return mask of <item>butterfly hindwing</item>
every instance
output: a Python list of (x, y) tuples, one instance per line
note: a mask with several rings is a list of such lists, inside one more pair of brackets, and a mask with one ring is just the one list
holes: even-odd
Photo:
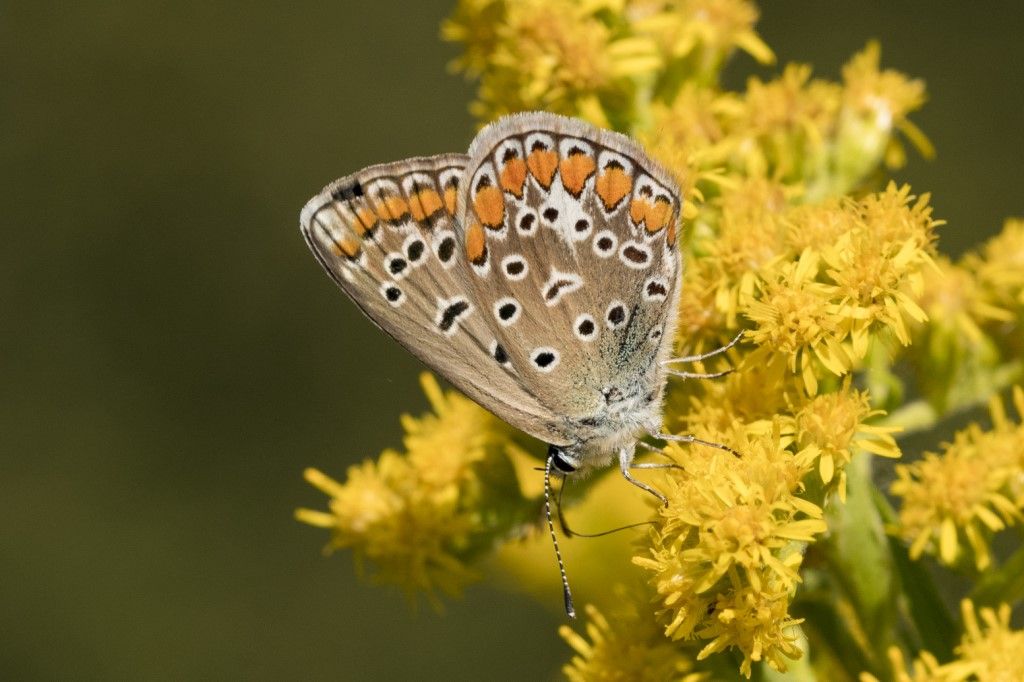
[(649, 159), (632, 139), (575, 120), (545, 113), (511, 115), (484, 129), (472, 143), (459, 198), (457, 223), (467, 258), (471, 296), (481, 309), (507, 362), (501, 368), (551, 412), (565, 417), (574, 438), (584, 437), (579, 428), (608, 405), (608, 391), (657, 391), (659, 402), (664, 379), (656, 361), (667, 357), (674, 332), (681, 268), (675, 230), (680, 210), (679, 191), (669, 174)]
[(559, 420), (519, 386), (516, 375), (495, 370), (496, 346), (482, 307), (470, 289), (472, 275), (455, 213), (467, 157), (460, 155), (438, 155), (373, 166), (334, 182), (306, 204), (300, 219), (303, 235), (318, 261), (345, 292), (372, 321), (457, 388), (500, 417), (542, 439), (558, 443), (562, 432), (553, 425)]

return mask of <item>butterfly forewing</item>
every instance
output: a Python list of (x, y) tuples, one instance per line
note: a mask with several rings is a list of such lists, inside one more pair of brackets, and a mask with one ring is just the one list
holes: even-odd
[(609, 391), (639, 390), (660, 394), (664, 379), (656, 363), (667, 356), (673, 336), (681, 266), (674, 237), (681, 203), (674, 181), (629, 138), (573, 120), (543, 112), (510, 116), (483, 130), (471, 146), (457, 213), (469, 267), (469, 289), (504, 354), (501, 369), (542, 405), (564, 419), (567, 439), (580, 439), (580, 426), (607, 404)]
[(515, 373), (496, 370), (494, 336), (487, 322), (488, 310), (483, 309), (470, 287), (473, 276), (466, 256), (463, 233), (455, 218), (457, 195), (462, 184), (466, 157), (459, 155), (440, 155), (374, 166), (336, 181), (308, 202), (300, 217), (302, 233), (318, 261), (370, 319), (457, 388), (500, 417), (542, 439), (558, 442), (562, 431), (552, 426), (559, 421), (529, 393), (522, 389)]

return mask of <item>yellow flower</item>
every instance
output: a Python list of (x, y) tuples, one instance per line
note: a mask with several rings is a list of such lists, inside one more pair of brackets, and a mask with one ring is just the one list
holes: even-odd
[(658, 618), (665, 628), (665, 634), (674, 639), (694, 638), (710, 640), (700, 657), (735, 646), (745, 656), (741, 671), (749, 677), (752, 661), (765, 660), (779, 671), (785, 668), (782, 658), (799, 656), (790, 628), (799, 621), (787, 617), (787, 608), (800, 577), (797, 570), (802, 560), (801, 548), (826, 530), (820, 507), (797, 496), (808, 468), (803, 459), (787, 450), (790, 439), (782, 434), (778, 424), (761, 423), (735, 426), (727, 442), (743, 454), (740, 458), (721, 450), (705, 448), (696, 454), (673, 447), (670, 451), (685, 467), (666, 479), (663, 490), (670, 503), (660, 511), (647, 548), (633, 562), (651, 573), (650, 584), (656, 593), (659, 609)]
[(898, 188), (891, 182), (884, 192), (866, 196), (852, 207), (857, 217), (858, 228), (839, 236), (832, 246), (823, 250), (826, 273), (834, 283), (839, 301), (839, 314), (846, 318), (855, 356), (862, 359), (867, 350), (869, 330), (879, 324), (892, 330), (903, 345), (911, 343), (906, 317), (922, 323), (927, 317), (916, 301), (923, 295), (923, 268), (932, 265), (934, 230), (938, 223), (932, 219), (927, 194), (917, 199), (910, 195), (909, 185)]
[[(359, 565), (370, 562), (375, 568), (374, 578), (379, 582), (399, 585), (411, 596), (421, 592), (437, 605), (436, 591), (455, 595), (476, 576), (469, 563), (496, 538), (510, 530), (531, 507), (520, 495), (517, 480), (504, 451), (512, 429), (480, 407), (455, 392), (443, 393), (432, 375), (424, 374), (420, 380), (435, 413), (418, 419), (404, 417), (406, 455), (386, 450), (376, 462), (367, 461), (349, 468), (347, 481), (341, 484), (315, 469), (306, 470), (306, 480), (331, 497), (328, 512), (300, 509), (295, 514), (300, 521), (331, 530), (329, 549), (351, 548)], [(477, 466), (487, 468), (487, 478), (480, 477)]]
[[(990, 405), (994, 427), (987, 432), (975, 423), (955, 434), (953, 442), (947, 445), (941, 455), (926, 453), (923, 459), (908, 465), (896, 466), (897, 480), (891, 485), (891, 492), (902, 499), (897, 532), (911, 543), (910, 553), (913, 559), (925, 552), (934, 553), (944, 564), (953, 565), (967, 552), (972, 553), (977, 570), (983, 570), (990, 565), (989, 540), (991, 534), (1024, 520), (1024, 488), (1020, 473), (1024, 468), (1024, 427), (1008, 421), (1000, 398), (994, 397)], [(1014, 401), (1018, 414), (1024, 416), (1024, 389), (1014, 387)], [(967, 546), (961, 547), (961, 540), (966, 540)]]
[(498, 29), (505, 21), (505, 0), (459, 0), (451, 15), (441, 25), (441, 35), (444, 40), (461, 43), (463, 47), (463, 54), (449, 65), (453, 71), (461, 71), (472, 77), (477, 77), (487, 69), (491, 56), (497, 47), (499, 39)]
[(694, 657), (665, 637), (656, 626), (648, 608), (623, 594), (622, 606), (610, 621), (593, 605), (588, 604), (585, 608), (588, 619), (585, 638), (567, 625), (559, 627), (559, 634), (575, 651), (573, 658), (562, 668), (566, 678), (573, 682), (658, 682), (662, 681), (697, 682), (708, 679), (707, 673), (692, 673)]
[(676, 60), (690, 58), (689, 78), (703, 82), (716, 75), (724, 59), (737, 47), (745, 51), (763, 64), (774, 62), (774, 54), (752, 29), (759, 16), (755, 5), (745, 0), (626, 0), (625, 15), (632, 18), (633, 29), (639, 34), (651, 35), (669, 59)]
[(969, 255), (966, 260), (966, 266), (975, 273), (981, 286), (987, 291), (994, 305), (1008, 309), (1019, 309), (1024, 306), (1024, 219), (1011, 219), (1005, 221), (1002, 232), (987, 242), (980, 253)]
[(839, 86), (825, 81), (810, 79), (811, 69), (808, 65), (790, 64), (776, 80), (764, 82), (756, 78), (749, 79), (742, 103), (729, 118), (728, 129), (733, 143), (730, 156), (730, 165), (751, 176), (769, 176), (791, 184), (806, 182), (827, 171), (828, 144), (834, 133), (836, 116), (839, 108)]
[(845, 498), (846, 465), (850, 462), (855, 449), (864, 450), (882, 456), (895, 458), (900, 456), (900, 451), (892, 435), (899, 428), (875, 426), (865, 423), (869, 419), (884, 412), (871, 409), (867, 392), (851, 390), (849, 376), (839, 391), (816, 396), (801, 407), (795, 417), (795, 429), (798, 446), (803, 453), (811, 453), (817, 459), (819, 474), (823, 483), (829, 484), (838, 470), (838, 487), (841, 497)]
[(853, 161), (859, 157), (865, 160), (885, 159), (892, 168), (903, 164), (905, 153), (892, 136), (893, 129), (899, 129), (924, 156), (931, 157), (934, 153), (931, 143), (923, 133), (908, 120), (907, 115), (921, 107), (926, 102), (924, 81), (908, 78), (899, 72), (879, 69), (881, 51), (878, 43), (872, 41), (843, 68), (843, 109), (839, 145), (843, 150), (839, 156)]
[(749, 678), (752, 672), (752, 663), (765, 660), (774, 670), (787, 671), (787, 660), (797, 660), (803, 653), (798, 644), (798, 627), (802, 620), (790, 617), (788, 610), (790, 599), (789, 590), (783, 585), (771, 585), (783, 582), (776, 575), (768, 575), (763, 584), (756, 589), (748, 585), (728, 593), (715, 604), (715, 612), (699, 630), (698, 637), (712, 640), (698, 655), (697, 660), (702, 660), (713, 654), (734, 647), (744, 653), (744, 659), (740, 666), (740, 673)]
[(602, 101), (629, 102), (635, 85), (631, 79), (650, 75), (663, 66), (655, 45), (648, 37), (616, 34), (601, 18), (609, 3), (598, 0), (579, 2), (572, 0), (524, 0), (492, 2), (464, 0), (453, 17), (443, 28), (443, 37), (466, 44), (466, 54), (454, 65), (472, 77), (480, 77), (479, 97), (470, 109), (482, 122), (515, 111), (540, 109), (584, 117), (599, 125), (610, 126)]
[(761, 361), (764, 355), (777, 354), (787, 357), (790, 369), (802, 378), (806, 391), (813, 396), (817, 391), (817, 378), (815, 374), (815, 358), (836, 375), (842, 374), (849, 368), (851, 360), (841, 345), (842, 335), (839, 328), (842, 320), (837, 314), (837, 306), (833, 302), (835, 287), (816, 281), (819, 267), (819, 255), (807, 249), (796, 262), (785, 263), (771, 278), (761, 283), (761, 292), (757, 300), (751, 300), (744, 306), (744, 313), (757, 327), (747, 332), (747, 337), (762, 348), (756, 360)]
[(970, 599), (961, 601), (961, 609), (965, 630), (956, 651), (958, 660), (943, 666), (944, 678), (950, 682), (965, 682), (972, 680), (999, 682), (1011, 682), (1024, 679), (1024, 659), (1020, 656), (1024, 645), (1024, 631), (1010, 628), (1011, 608), (1007, 603), (999, 604), (998, 609), (982, 608), (978, 612)]
[(759, 178), (750, 178), (742, 181), (722, 194), (714, 203), (717, 221), (717, 232), (694, 247), (706, 251), (709, 262), (715, 270), (717, 288), (716, 307), (725, 314), (728, 327), (735, 327), (740, 302), (753, 295), (759, 277), (785, 253), (784, 238), (785, 231), (781, 219), (786, 209), (786, 191), (781, 185)]

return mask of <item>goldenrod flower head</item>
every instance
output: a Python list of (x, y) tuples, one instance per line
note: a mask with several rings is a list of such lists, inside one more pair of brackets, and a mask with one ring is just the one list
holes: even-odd
[(587, 617), (586, 638), (565, 624), (559, 628), (559, 634), (575, 650), (575, 656), (562, 668), (566, 678), (573, 682), (658, 682), (665, 680), (684, 682), (698, 682), (707, 679), (707, 673), (693, 673), (693, 657), (661, 633), (646, 605), (641, 606), (636, 599), (626, 599), (611, 619), (607, 619), (594, 605), (585, 605)]
[(706, 238), (696, 247), (706, 251), (709, 263), (715, 268), (717, 282), (716, 307), (725, 314), (728, 326), (734, 328), (741, 301), (752, 296), (759, 277), (785, 253), (783, 224), (780, 219), (786, 208), (786, 192), (782, 186), (761, 178), (750, 178), (725, 192), (713, 203), (717, 213), (717, 233)]
[[(933, 335), (941, 330), (946, 334), (962, 337), (972, 345), (981, 343), (985, 334), (980, 326), (993, 322), (1012, 322), (1013, 314), (1008, 310), (997, 306), (992, 300), (979, 278), (970, 268), (984, 268), (990, 261), (979, 259), (976, 254), (970, 254), (963, 264), (953, 264), (947, 257), (940, 255), (935, 259), (936, 268), (926, 268), (923, 272), (923, 291), (921, 306), (931, 323), (920, 330)], [(927, 350), (934, 355), (936, 349), (933, 342)], [(950, 360), (949, 354), (943, 354), (942, 361)]]
[[(443, 393), (432, 375), (424, 374), (420, 380), (435, 413), (418, 419), (404, 417), (406, 455), (387, 450), (378, 459), (349, 467), (347, 481), (341, 484), (313, 468), (306, 471), (306, 479), (330, 497), (328, 513), (301, 508), (296, 515), (299, 520), (331, 530), (330, 549), (351, 548), (360, 567), (367, 561), (375, 567), (375, 580), (400, 586), (411, 596), (422, 592), (436, 604), (436, 591), (455, 595), (476, 576), (468, 564), (486, 543), (507, 530), (515, 511), (499, 507), (516, 503), (518, 484), (503, 451), (512, 429), (480, 407), (455, 392)], [(489, 467), (486, 481), (478, 476), (476, 465)]]
[(989, 240), (983, 248), (980, 255), (968, 256), (967, 265), (976, 273), (979, 282), (989, 295), (994, 305), (1012, 309), (1024, 308), (1024, 219), (1010, 219), (1005, 222), (1001, 233)]
[(835, 283), (837, 296), (841, 297), (839, 313), (848, 319), (851, 338), (856, 356), (861, 357), (866, 353), (868, 328), (876, 324), (891, 329), (903, 346), (911, 343), (906, 321), (908, 317), (922, 323), (927, 317), (916, 301), (923, 295), (923, 267), (932, 265), (934, 230), (938, 223), (932, 219), (927, 195), (917, 198), (911, 196), (909, 186), (898, 187), (891, 182), (884, 192), (868, 195), (851, 208), (856, 212), (858, 228), (840, 236), (833, 246), (822, 251), (827, 275)]
[(452, 13), (441, 25), (441, 36), (446, 41), (462, 43), (463, 53), (448, 66), (454, 71), (461, 71), (472, 77), (477, 77), (487, 69), (490, 58), (497, 46), (499, 40), (498, 29), (505, 21), (505, 0), (458, 0)]
[(631, 79), (649, 76), (664, 65), (651, 38), (616, 31), (605, 19), (614, 8), (602, 0), (579, 2), (572, 0), (493, 0), (463, 0), (451, 20), (444, 25), (443, 37), (466, 44), (466, 54), (453, 65), (472, 77), (480, 77), (480, 89), (472, 110), (483, 121), (514, 111), (541, 109), (584, 117), (604, 127), (612, 124), (606, 115), (604, 101), (621, 104), (630, 101), (635, 85)]
[(820, 507), (797, 496), (802, 487), (801, 480), (808, 469), (802, 458), (787, 449), (792, 440), (782, 434), (779, 424), (766, 423), (734, 427), (730, 443), (744, 454), (741, 458), (720, 450), (687, 455), (688, 451), (672, 451), (684, 464), (684, 471), (667, 479), (663, 490), (670, 504), (660, 510), (647, 550), (634, 558), (634, 563), (651, 572), (650, 582), (659, 603), (659, 619), (665, 627), (665, 634), (675, 639), (698, 637), (710, 641), (703, 655), (734, 646), (744, 655), (743, 673), (749, 676), (751, 662), (763, 659), (782, 670), (780, 656), (796, 656), (788, 629), (796, 622), (784, 616), (799, 578), (797, 571), (802, 559), (801, 547), (826, 530)]
[(866, 420), (883, 412), (871, 409), (867, 392), (852, 390), (848, 376), (841, 389), (835, 392), (816, 396), (800, 407), (795, 416), (795, 429), (796, 441), (801, 452), (810, 454), (817, 459), (820, 478), (824, 484), (829, 484), (838, 471), (838, 489), (841, 496), (845, 497), (846, 467), (856, 450), (863, 450), (882, 456), (895, 458), (900, 456), (900, 451), (892, 435), (898, 428), (867, 425)]
[[(896, 647), (891, 647), (887, 653), (896, 682), (1015, 682), (1024, 678), (1024, 660), (1020, 655), (1024, 642), (1024, 631), (1011, 629), (1011, 606), (1001, 602), (996, 608), (984, 607), (978, 610), (971, 600), (965, 598), (961, 603), (961, 612), (964, 629), (959, 644), (955, 650), (956, 659), (940, 665), (934, 655), (927, 651), (922, 651), (913, 662), (912, 669), (908, 670), (902, 652)], [(877, 682), (877, 678), (867, 673), (860, 673), (861, 682)]]
[(918, 79), (908, 79), (905, 75), (890, 69), (880, 70), (881, 47), (876, 41), (870, 41), (864, 50), (855, 55), (842, 69), (844, 85), (843, 95), (845, 104), (856, 113), (873, 119), (877, 128), (886, 129), (903, 122), (908, 114), (920, 108), (925, 102), (925, 83)]
[(843, 68), (843, 108), (839, 135), (840, 155), (845, 165), (857, 165), (858, 158), (873, 165), (883, 158), (890, 167), (902, 166), (905, 156), (903, 150), (892, 135), (894, 129), (899, 129), (924, 156), (929, 157), (934, 153), (930, 140), (906, 117), (925, 103), (925, 87), (923, 81), (911, 79), (894, 70), (879, 70), (881, 49), (877, 42), (872, 41)]
[(677, 344), (680, 349), (680, 355), (697, 352), (711, 347), (707, 343), (716, 341), (721, 329), (726, 328), (725, 317), (715, 305), (721, 279), (712, 270), (711, 262), (705, 258), (692, 263), (684, 273), (678, 308), (678, 317)]
[[(911, 542), (910, 553), (913, 559), (925, 552), (934, 553), (944, 564), (953, 565), (970, 553), (978, 570), (983, 570), (990, 565), (989, 537), (995, 532), (1024, 520), (1024, 490), (1020, 473), (1024, 468), (1024, 426), (1012, 423), (1006, 417), (1002, 403), (997, 396), (990, 404), (994, 428), (985, 432), (976, 423), (955, 434), (953, 442), (947, 445), (942, 454), (926, 453), (923, 459), (908, 465), (896, 466), (897, 480), (891, 485), (891, 492), (902, 499), (897, 530), (902, 537)], [(1024, 417), (1024, 390), (1015, 386), (1013, 398), (1018, 414)]]
[(811, 250), (805, 250), (797, 261), (784, 264), (760, 284), (761, 291), (757, 300), (749, 300), (744, 307), (744, 314), (757, 326), (747, 333), (749, 339), (763, 349), (761, 355), (769, 353), (787, 357), (790, 370), (802, 377), (806, 391), (811, 395), (817, 392), (815, 357), (837, 376), (843, 373), (851, 366), (849, 356), (841, 346), (840, 319), (834, 302), (834, 286), (817, 281), (820, 256)]
[(1024, 679), (1024, 658), (1020, 657), (1024, 645), (1024, 631), (1012, 629), (1010, 625), (1011, 607), (1005, 603), (999, 604), (997, 608), (982, 608), (977, 611), (972, 601), (964, 599), (961, 603), (961, 610), (964, 626), (964, 632), (959, 645), (956, 649), (957, 660), (944, 666), (945, 679), (951, 682), (966, 682), (970, 680), (978, 680), (998, 682), (1003, 681), (1008, 682)]
[(786, 231), (786, 241), (793, 253), (801, 253), (807, 248), (819, 253), (833, 247), (840, 238), (859, 228), (860, 224), (857, 213), (848, 202), (844, 202), (837, 198), (831, 198), (815, 204), (805, 204), (793, 207), (785, 216)]
[(794, 184), (805, 182), (821, 173), (828, 166), (826, 156), (829, 141), (834, 134), (836, 116), (839, 108), (839, 86), (820, 80), (810, 80), (811, 70), (807, 65), (789, 64), (777, 79), (765, 82), (755, 78), (750, 78), (740, 106), (726, 114), (730, 137), (733, 141), (730, 157), (730, 165), (750, 175), (770, 176)]
[(715, 611), (698, 632), (699, 637), (711, 640), (698, 655), (697, 659), (702, 660), (715, 653), (735, 648), (743, 653), (744, 658), (740, 666), (740, 673), (749, 678), (752, 671), (752, 663), (764, 660), (775, 670), (787, 671), (787, 660), (799, 659), (803, 653), (797, 643), (798, 635), (796, 628), (803, 620), (790, 617), (788, 610), (790, 602), (789, 592), (778, 575), (769, 575), (759, 587), (744, 586), (726, 594), (715, 603)]
[(654, 37), (661, 50), (671, 59), (690, 58), (693, 69), (690, 73), (691, 78), (703, 82), (716, 75), (724, 59), (736, 48), (742, 49), (762, 63), (774, 62), (774, 55), (753, 29), (758, 17), (758, 10), (754, 4), (745, 0), (670, 0), (666, 2), (647, 0), (626, 0), (626, 16), (632, 19), (636, 32)]

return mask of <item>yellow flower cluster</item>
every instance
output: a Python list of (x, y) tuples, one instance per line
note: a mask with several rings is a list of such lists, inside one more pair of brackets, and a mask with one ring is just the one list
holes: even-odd
[(314, 468), (306, 470), (306, 479), (330, 497), (328, 512), (300, 508), (295, 514), (300, 521), (331, 530), (332, 537), (327, 549), (351, 548), (360, 565), (368, 561), (375, 567), (375, 580), (400, 586), (411, 596), (421, 592), (437, 605), (436, 591), (454, 595), (477, 576), (468, 564), (484, 549), (523, 520), (515, 515), (531, 508), (520, 497), (515, 475), (506, 454), (511, 428), (457, 392), (442, 392), (433, 376), (424, 373), (420, 381), (435, 413), (418, 419), (403, 417), (406, 453), (387, 450), (376, 460), (349, 467), (346, 483), (339, 483)]
[[(887, 652), (892, 670), (892, 679), (896, 682), (1013, 682), (1024, 678), (1024, 661), (1020, 654), (1024, 641), (1024, 630), (1014, 630), (1011, 626), (1011, 607), (1003, 602), (996, 608), (977, 608), (973, 602), (965, 599), (960, 603), (964, 630), (960, 642), (955, 651), (956, 659), (943, 665), (931, 652), (923, 651), (917, 656), (908, 671), (905, 657), (899, 648), (893, 647)], [(878, 682), (878, 678), (868, 673), (861, 673), (860, 682)]]
[(480, 80), (478, 98), (470, 108), (483, 122), (510, 112), (539, 109), (580, 116), (600, 125), (620, 126), (645, 115), (646, 97), (672, 95), (684, 81), (715, 79), (722, 62), (736, 48), (743, 49), (761, 61), (770, 62), (774, 57), (752, 29), (758, 15), (754, 6), (745, 0), (514, 0), (460, 0), (454, 12), (441, 28), (445, 39), (463, 44), (464, 56), (453, 64), (454, 68)]
[[(901, 499), (898, 533), (910, 543), (911, 557), (915, 558), (926, 552), (936, 555), (947, 566), (971, 558), (979, 572), (991, 564), (990, 541), (992, 534), (1024, 520), (1024, 425), (1012, 423), (1007, 417), (1001, 400), (994, 396), (990, 405), (993, 427), (984, 431), (976, 422), (957, 433), (941, 454), (926, 453), (922, 459), (911, 464), (896, 466), (897, 480), (891, 485), (891, 493)], [(1024, 390), (1014, 386), (1013, 399), (1018, 414), (1024, 419)]]
[[(745, 657), (740, 671), (749, 676), (753, 661), (766, 660), (774, 669), (785, 670), (784, 657), (798, 657), (793, 626), (800, 622), (787, 614), (797, 586), (804, 548), (827, 530), (821, 506), (825, 498), (821, 484), (837, 486), (841, 495), (845, 493), (845, 470), (854, 451), (863, 450), (890, 457), (900, 456), (889, 429), (864, 423), (878, 413), (869, 406), (866, 393), (851, 389), (848, 381), (836, 392), (803, 399), (799, 391), (774, 395), (763, 388), (782, 378), (778, 363), (731, 374), (725, 381), (707, 386), (703, 395), (691, 397), (690, 409), (680, 416), (686, 431), (699, 437), (726, 443), (743, 454), (740, 458), (724, 450), (670, 448), (669, 452), (684, 468), (667, 479), (663, 489), (671, 503), (660, 511), (648, 545), (633, 562), (652, 573), (650, 580), (660, 606), (659, 619), (670, 638), (710, 640), (698, 658), (735, 646)], [(820, 485), (808, 479), (816, 472)], [(807, 490), (817, 490), (813, 500)]]
[(649, 611), (641, 606), (638, 599), (623, 595), (622, 606), (610, 621), (593, 605), (586, 605), (587, 624), (586, 631), (589, 641), (568, 626), (562, 626), (558, 632), (576, 653), (563, 670), (569, 682), (659, 682), (669, 680), (680, 682), (700, 682), (708, 679), (707, 673), (693, 672), (694, 657), (662, 636)]
[(651, 146), (654, 152), (683, 178), (715, 180), (723, 175), (766, 178), (795, 189), (807, 203), (841, 195), (859, 188), (882, 162), (894, 167), (902, 165), (906, 153), (894, 132), (898, 131), (927, 156), (933, 152), (929, 141), (906, 117), (924, 104), (924, 85), (897, 72), (879, 69), (880, 47), (871, 42), (844, 67), (842, 84), (812, 78), (809, 65), (788, 64), (778, 78), (767, 82), (751, 77), (743, 94), (729, 93), (688, 83), (673, 98), (652, 103), (650, 125), (638, 125), (632, 130)]
[(664, 490), (670, 501), (660, 512), (650, 538), (650, 548), (633, 559), (636, 564), (649, 571), (659, 606), (658, 618), (668, 638), (708, 640), (697, 660), (731, 647), (738, 648), (744, 657), (740, 672), (750, 677), (752, 661), (766, 660), (776, 670), (786, 670), (784, 659), (799, 657), (794, 628), (800, 621), (789, 617), (788, 606), (800, 577), (797, 571), (802, 560), (802, 547), (826, 530), (821, 508), (797, 495), (807, 464), (804, 458), (787, 450), (787, 439), (777, 423), (761, 434), (755, 429), (734, 428), (728, 443), (743, 452), (742, 464), (729, 452), (696, 453), (673, 448), (672, 454), (682, 462), (686, 472), (668, 478)]
[[(883, 669), (888, 654), (894, 680), (1023, 679), (1011, 652), (1024, 643), (1009, 627), (1009, 607), (964, 611), (965, 633), (952, 663), (920, 650), (908, 671), (902, 652), (919, 646), (929, 618), (908, 608), (901, 588), (927, 595), (929, 577), (917, 560), (930, 555), (960, 570), (993, 572), (991, 536), (1024, 519), (1024, 427), (1009, 421), (998, 399), (991, 401), (992, 429), (970, 425), (939, 453), (896, 468), (896, 513), (872, 482), (870, 455), (899, 458), (896, 432), (933, 428), (955, 408), (978, 404), (1024, 377), (1024, 220), (1009, 220), (997, 238), (955, 263), (939, 255), (929, 196), (884, 180), (884, 172), (905, 162), (904, 140), (928, 157), (932, 146), (909, 118), (925, 101), (924, 83), (880, 66), (880, 49), (874, 42), (848, 60), (839, 83), (814, 77), (809, 65), (789, 64), (774, 79), (751, 78), (742, 92), (723, 91), (718, 79), (724, 62), (738, 49), (768, 65), (775, 57), (753, 29), (759, 13), (749, 0), (460, 0), (441, 33), (464, 48), (454, 67), (480, 83), (472, 109), (482, 123), (504, 113), (537, 108), (572, 115), (634, 135), (678, 177), (685, 200), (680, 245), (686, 262), (676, 345), (682, 355), (711, 350), (742, 329), (745, 343), (691, 371), (737, 370), (717, 382), (670, 382), (665, 399), (665, 428), (735, 449), (670, 445), (664, 450), (683, 468), (645, 472), (670, 502), (665, 508), (639, 509), (635, 489), (617, 478), (591, 484), (572, 480), (565, 506), (591, 530), (630, 524), (647, 513), (652, 526), (632, 547), (580, 538), (563, 547), (576, 586), (633, 586), (588, 597), (586, 635), (563, 626), (560, 633), (576, 653), (563, 671), (570, 680), (696, 680), (775, 675), (767, 667), (805, 679), (853, 679), (862, 668)], [(456, 592), (474, 577), (474, 564), (509, 536), (524, 539), (493, 553), (510, 586), (549, 598), (555, 583), (546, 533), (530, 533), (541, 517), (533, 460), (512, 429), (427, 376), (423, 384), (436, 414), (404, 420), (406, 453), (390, 452), (351, 468), (343, 484), (311, 469), (306, 478), (330, 496), (329, 512), (299, 510), (299, 519), (331, 530), (331, 548), (351, 548), (358, 561), (372, 564), (376, 578), (416, 593)], [(886, 526), (910, 547), (910, 561), (883, 532)], [(984, 603), (1013, 600), (994, 585)], [(1014, 389), (1014, 404), (1024, 417), (1024, 391)]]

